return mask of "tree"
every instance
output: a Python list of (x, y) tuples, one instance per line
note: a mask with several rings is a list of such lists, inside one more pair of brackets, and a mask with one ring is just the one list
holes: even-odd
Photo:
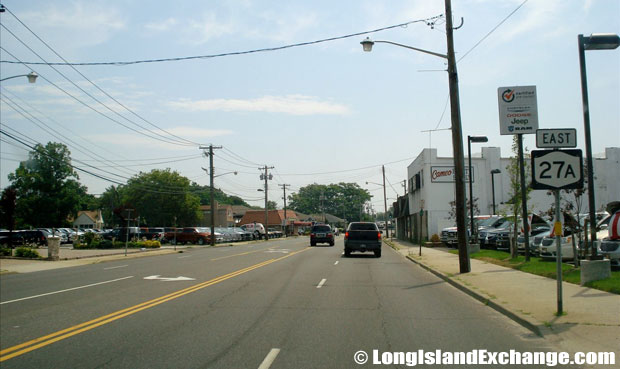
[(148, 173), (141, 173), (129, 179), (126, 185), (117, 190), (121, 196), (121, 203), (128, 207), (132, 206), (135, 210), (132, 216), (139, 216), (143, 224), (164, 226), (176, 224), (182, 226), (191, 226), (197, 224), (201, 216), (199, 212), (200, 198), (190, 191), (190, 180), (169, 169), (161, 170), (155, 169)]
[(37, 144), (34, 150), (30, 151), (28, 160), (21, 162), (18, 168), (8, 176), (16, 193), (16, 209), (15, 213), (18, 227), (59, 227), (67, 225), (69, 216), (75, 216), (80, 208), (80, 203), (86, 196), (87, 189), (78, 182), (79, 177), (71, 165), (70, 152), (64, 144), (49, 142), (44, 146)]
[[(232, 196), (228, 195), (220, 189), (214, 187), (214, 197), (215, 201), (220, 204), (233, 205), (241, 205), (249, 207), (251, 206), (241, 198), (237, 196)], [(210, 186), (201, 186), (193, 181), (190, 186), (190, 191), (198, 196), (200, 200), (200, 205), (210, 205)]]
[[(514, 220), (513, 235), (510, 245), (511, 257), (515, 259), (518, 255), (516, 240), (518, 235), (520, 214), (522, 207), (522, 196), (519, 165), (518, 150), (518, 136), (514, 134), (513, 139), (512, 150), (515, 155), (514, 157), (510, 158), (510, 162), (506, 169), (509, 175), (510, 187), (510, 192), (507, 194), (511, 197), (507, 203), (509, 212), (507, 215), (511, 216)], [(531, 172), (528, 169), (528, 160), (524, 159), (524, 170), (526, 174), (526, 202), (529, 198), (529, 193), (532, 189), (528, 182), (527, 174)], [(524, 148), (524, 157), (526, 154), (527, 148)]]
[(0, 201), (0, 226), (5, 227), (10, 231), (15, 230), (15, 217), (16, 201), (17, 193), (13, 187), (8, 187), (3, 190), (2, 195)]
[(368, 192), (355, 183), (342, 183), (326, 185), (313, 184), (303, 187), (296, 193), (291, 194), (288, 198), (290, 208), (296, 211), (307, 214), (319, 214), (326, 213), (338, 216), (348, 220), (360, 220), (363, 213), (361, 210), (363, 205), (373, 197)]

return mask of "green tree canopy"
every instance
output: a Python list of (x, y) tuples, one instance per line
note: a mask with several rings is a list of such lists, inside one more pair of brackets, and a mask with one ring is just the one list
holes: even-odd
[[(117, 188), (123, 206), (135, 209), (135, 214), (141, 218), (141, 224), (146, 224), (152, 226), (171, 226), (175, 224), (181, 226), (191, 226), (197, 224), (201, 216), (199, 212), (200, 198), (190, 190), (190, 179), (168, 169), (163, 170), (155, 169), (148, 173), (141, 173), (131, 178), (126, 185)], [(106, 201), (116, 204), (114, 200), (114, 194), (105, 194)]]
[(15, 214), (18, 227), (59, 227), (67, 225), (69, 216), (75, 216), (83, 203), (87, 202), (87, 189), (78, 182), (79, 177), (71, 165), (70, 151), (64, 144), (50, 142), (45, 145), (37, 144), (29, 154), (28, 160), (21, 162), (18, 168), (8, 176), (17, 195)]
[(351, 221), (360, 220), (360, 213), (363, 205), (372, 198), (368, 191), (360, 187), (355, 183), (342, 183), (327, 185), (313, 184), (303, 187), (296, 193), (291, 194), (288, 198), (290, 208), (305, 214), (316, 214), (325, 212)]
[[(234, 205), (241, 205), (245, 206), (250, 207), (243, 199), (237, 196), (230, 196), (225, 193), (220, 189), (214, 187), (214, 198), (219, 204)], [(210, 205), (210, 186), (202, 186), (192, 181), (190, 188), (191, 192), (197, 195), (200, 199), (200, 205)]]

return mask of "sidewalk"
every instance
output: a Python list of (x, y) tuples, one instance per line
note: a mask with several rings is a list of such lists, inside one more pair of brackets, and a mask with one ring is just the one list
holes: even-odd
[(471, 273), (460, 274), (458, 255), (438, 249), (422, 247), (422, 256), (419, 256), (419, 246), (395, 239), (391, 241), (399, 252), (409, 259), (494, 309), (507, 316), (538, 335), (553, 341), (568, 351), (619, 351), (620, 343), (620, 296), (602, 291), (569, 283), (563, 281), (563, 309), (565, 315), (557, 317), (557, 280), (535, 275), (477, 260), (471, 259)]
[(173, 248), (147, 249), (145, 250), (133, 248), (129, 248), (125, 257), (125, 249), (77, 249), (61, 247), (59, 253), (60, 260), (56, 261), (52, 261), (46, 260), (48, 251), (47, 248), (40, 248), (36, 250), (43, 259), (22, 259), (4, 258), (0, 259), (0, 274), (25, 273), (62, 268), (98, 263), (106, 261), (119, 260), (123, 259), (166, 254), (177, 252)]

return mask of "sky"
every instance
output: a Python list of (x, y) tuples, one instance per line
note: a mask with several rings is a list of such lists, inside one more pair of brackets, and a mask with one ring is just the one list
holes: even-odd
[[(444, 54), (447, 50), (443, 1), (414, 0), (370, 1), (180, 1), (33, 1), (1, 0), (7, 11), (0, 14), (0, 74), (2, 79), (35, 71), (40, 77), (31, 85), (24, 76), (1, 82), (0, 129), (27, 144), (61, 142), (70, 148), (74, 165), (97, 175), (78, 172), (89, 193), (96, 194), (141, 172), (169, 168), (201, 185), (209, 185), (208, 162), (199, 146), (215, 145), (215, 186), (256, 206), (265, 205), (259, 166), (271, 166), (268, 197), (282, 206), (282, 184), (289, 184), (287, 195), (307, 185), (355, 182), (373, 194), (372, 204), (377, 213), (383, 210), (382, 166), (385, 166), (388, 204), (402, 194), (408, 166), (426, 148), (437, 148), (439, 156), (453, 157), (446, 59), (379, 42), (369, 54), (359, 44), (365, 38), (389, 41)], [(452, 0), (454, 31), (463, 137), (470, 135), (486, 135), (490, 141), (483, 146), (501, 147), (502, 158), (511, 156), (512, 135), (500, 135), (497, 91), (499, 87), (536, 85), (539, 128), (576, 128), (578, 148), (585, 149), (577, 41), (577, 34), (620, 33), (620, 1), (611, 0)], [(620, 50), (586, 51), (593, 153), (602, 154), (606, 147), (620, 147)], [(3, 134), (0, 143), (0, 189), (11, 184), (7, 178), (28, 155), (29, 147)], [(524, 135), (525, 150), (536, 150), (535, 135)], [(480, 154), (480, 144), (473, 144), (473, 156)], [(278, 50), (244, 53), (249, 51), (273, 48)]]

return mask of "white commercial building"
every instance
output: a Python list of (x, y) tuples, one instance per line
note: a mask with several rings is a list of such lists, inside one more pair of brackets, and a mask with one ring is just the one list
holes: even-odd
[[(455, 201), (455, 188), (453, 158), (447, 157), (437, 157), (437, 149), (425, 149), (408, 167), (408, 212), (406, 220), (401, 219), (405, 229), (401, 229), (398, 236), (417, 240), (424, 240), (435, 234), (440, 235), (442, 228), (452, 226), (456, 223), (455, 218), (449, 214), (453, 212), (451, 202)], [(471, 162), (473, 175), (472, 180), (473, 197), (480, 214), (493, 214), (493, 190), (495, 193), (496, 213), (506, 213), (511, 191), (510, 175), (507, 169), (513, 159), (501, 157), (499, 147), (483, 147), (480, 157), (472, 155)], [(603, 209), (609, 202), (620, 200), (620, 147), (605, 148), (604, 156), (594, 158), (595, 197), (597, 211)], [(554, 196), (546, 190), (533, 190), (529, 193), (528, 212), (537, 214), (548, 211), (554, 203)], [(580, 213), (588, 212), (588, 200), (585, 193), (580, 199), (581, 206)], [(526, 152), (526, 184), (530, 183), (531, 172), (529, 156)], [(570, 201), (575, 205), (575, 195), (561, 192), (563, 201)], [(468, 170), (466, 170), (466, 186), (469, 186)], [(502, 172), (492, 175), (490, 171), (498, 169)], [(465, 169), (468, 165), (468, 158), (465, 158)], [(467, 187), (466, 195), (469, 200), (469, 188)], [(494, 187), (491, 181), (494, 177)], [(469, 218), (469, 207), (467, 213)]]

